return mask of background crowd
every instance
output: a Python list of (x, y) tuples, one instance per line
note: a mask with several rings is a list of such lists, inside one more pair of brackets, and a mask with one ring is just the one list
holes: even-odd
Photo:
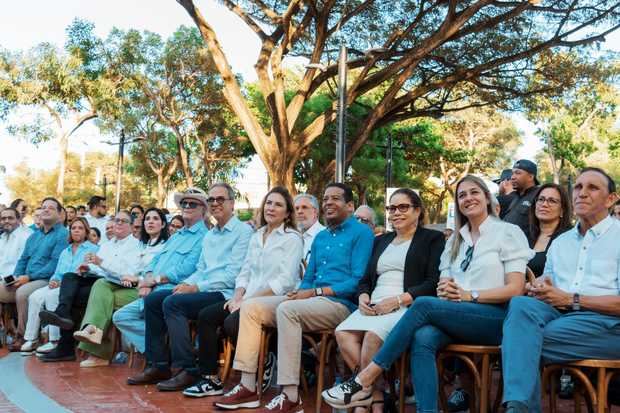
[[(79, 363), (84, 369), (107, 366), (115, 353), (114, 331), (120, 331), (124, 345), (132, 347), (146, 359), (144, 370), (128, 378), (128, 385), (156, 384), (159, 391), (182, 391), (187, 397), (215, 397), (213, 404), (226, 410), (261, 407), (260, 393), (275, 380), (283, 391), (263, 407), (264, 411), (303, 412), (299, 389), (303, 350), (302, 333), (334, 330), (342, 360), (351, 373), (349, 378), (322, 393), (325, 401), (335, 407), (378, 412), (387, 408), (382, 375), (405, 351), (411, 351), (411, 371), (418, 412), (438, 412), (437, 351), (453, 342), (502, 346), (504, 401), (508, 412), (541, 411), (539, 364), (592, 358), (620, 359), (620, 333), (620, 208), (613, 179), (600, 168), (584, 168), (569, 193), (561, 185), (538, 182), (536, 163), (521, 159), (498, 178), (499, 196), (492, 195), (483, 179), (467, 174), (455, 187), (455, 222), (442, 232), (425, 227), (425, 207), (418, 193), (405, 187), (393, 192), (385, 206), (390, 232), (377, 225), (375, 211), (364, 205), (355, 208), (352, 188), (342, 183), (327, 184), (321, 202), (311, 194), (292, 195), (283, 187), (273, 187), (265, 196), (255, 219), (243, 223), (235, 214), (236, 191), (227, 183), (215, 183), (207, 192), (191, 187), (173, 196), (181, 214), (172, 216), (168, 210), (133, 205), (108, 217), (106, 198), (93, 196), (86, 207), (63, 206), (56, 198), (46, 197), (32, 213), (33, 225), (25, 226), (29, 206), (20, 198), (0, 212), (0, 301), (3, 305), (4, 330), (11, 333), (9, 349), (48, 362), (76, 360), (76, 344), (87, 356)], [(226, 393), (219, 372), (219, 342), (223, 335), (235, 343), (234, 369), (240, 372), (239, 382)], [(467, 405), (467, 376), (456, 362), (453, 368), (463, 386), (450, 396), (451, 411)], [(259, 365), (261, 338), (265, 328), (276, 331), (263, 367)]]

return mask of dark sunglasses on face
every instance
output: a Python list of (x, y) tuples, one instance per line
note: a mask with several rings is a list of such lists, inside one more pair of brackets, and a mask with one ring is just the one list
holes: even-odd
[(195, 209), (199, 206), (201, 205), (201, 204), (197, 202), (187, 201), (183, 201), (180, 203), (180, 207), (183, 209)]
[(220, 196), (216, 197), (210, 197), (206, 200), (208, 204), (214, 204), (212, 203), (220, 204), (220, 205), (229, 200), (230, 199)]
[(466, 254), (465, 259), (461, 262), (460, 267), (463, 272), (467, 271), (467, 270), (471, 263), (473, 256), (473, 252), (474, 248), (473, 246), (469, 246), (466, 251)]
[(414, 205), (410, 204), (399, 204), (397, 205), (389, 205), (385, 207), (386, 211), (391, 214), (395, 213), (397, 209), (400, 213), (404, 213), (407, 212), (410, 208), (415, 207)]

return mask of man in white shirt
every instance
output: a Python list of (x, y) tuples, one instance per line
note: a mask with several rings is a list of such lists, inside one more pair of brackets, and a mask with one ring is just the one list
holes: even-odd
[(16, 264), (24, 249), (28, 237), (32, 234), (32, 230), (22, 224), (20, 216), (16, 209), (12, 208), (5, 208), (0, 214), (0, 225), (3, 231), (0, 237), (0, 276), (4, 276), (13, 274)]
[(615, 182), (600, 168), (585, 168), (577, 178), (573, 191), (573, 209), (579, 221), (575, 228), (562, 234), (553, 241), (548, 251), (544, 274), (526, 287), (529, 297), (521, 296), (512, 299), (503, 327), (502, 358), (504, 385), (504, 399), (508, 413), (541, 412), (541, 397), (539, 364), (560, 363), (586, 359), (620, 359), (620, 302), (620, 223), (609, 216), (608, 211), (616, 199)]
[(89, 212), (85, 216), (90, 226), (98, 228), (101, 234), (104, 234), (106, 231), (106, 224), (110, 219), (106, 215), (107, 209), (106, 198), (101, 196), (94, 195), (90, 199), (88, 203)]
[(294, 200), (294, 203), (298, 228), (302, 234), (304, 243), (302, 260), (306, 266), (309, 261), (311, 246), (313, 241), (317, 234), (325, 228), (319, 221), (319, 212), (320, 210), (317, 198), (310, 194), (303, 193), (296, 196)]
[(52, 352), (42, 355), (39, 360), (47, 362), (75, 360), (73, 332), (78, 310), (86, 307), (93, 284), (99, 279), (103, 278), (108, 281), (120, 284), (122, 275), (137, 273), (140, 253), (139, 241), (132, 236), (132, 225), (133, 218), (128, 211), (119, 211), (114, 220), (114, 231), (115, 237), (110, 241), (103, 243), (97, 254), (90, 253), (86, 254), (84, 263), (78, 267), (78, 273), (67, 273), (63, 276), (59, 293), (59, 303), (55, 311), (42, 310), (39, 315), (43, 324), (55, 325), (61, 328), (61, 337), (57, 347)]

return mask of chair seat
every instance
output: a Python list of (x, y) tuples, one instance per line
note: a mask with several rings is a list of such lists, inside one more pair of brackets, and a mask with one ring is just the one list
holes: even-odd
[(442, 352), (458, 352), (462, 353), (485, 354), (498, 354), (502, 351), (500, 346), (468, 345), (469, 344), (450, 344), (442, 349)]
[(582, 360), (573, 362), (561, 363), (563, 365), (567, 366), (584, 367), (599, 368), (603, 368), (620, 369), (620, 360), (609, 360), (591, 359)]

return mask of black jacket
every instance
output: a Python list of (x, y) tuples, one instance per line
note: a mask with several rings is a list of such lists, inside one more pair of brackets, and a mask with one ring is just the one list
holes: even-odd
[[(440, 273), (439, 269), (440, 257), (444, 249), (445, 241), (443, 233), (437, 231), (419, 227), (416, 231), (406, 255), (404, 270), (404, 292), (408, 292), (414, 299), (419, 296), (429, 296), (436, 295), (436, 289)], [(396, 232), (389, 232), (375, 238), (371, 255), (364, 275), (358, 285), (358, 297), (363, 293), (371, 294), (375, 287), (378, 279), (377, 264), (381, 255), (396, 236)]]

